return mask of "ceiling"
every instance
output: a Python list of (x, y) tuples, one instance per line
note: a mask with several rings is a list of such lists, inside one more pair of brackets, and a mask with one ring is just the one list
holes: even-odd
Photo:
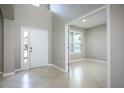
[[(102, 11), (101, 11), (97, 13), (94, 14), (82, 19), (74, 24), (72, 25), (74, 26), (86, 29), (99, 25), (107, 23), (106, 22), (106, 11), (104, 10)], [(87, 20), (84, 22), (82, 22), (83, 19)]]

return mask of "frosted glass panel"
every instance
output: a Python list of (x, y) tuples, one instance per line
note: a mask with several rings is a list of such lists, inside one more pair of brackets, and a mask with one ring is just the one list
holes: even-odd
[(26, 30), (24, 33), (24, 63), (27, 63), (28, 61), (28, 32)]
[(26, 30), (24, 33), (24, 38), (27, 38), (28, 36), (28, 32)]

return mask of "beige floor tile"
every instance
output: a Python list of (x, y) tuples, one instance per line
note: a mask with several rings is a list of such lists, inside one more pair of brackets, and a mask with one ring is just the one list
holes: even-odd
[(70, 68), (70, 72), (69, 73), (65, 73), (52, 66), (46, 66), (39, 68), (31, 69), (26, 71), (22, 71), (17, 73), (14, 75), (9, 76), (5, 77), (0, 76), (0, 87), (3, 88), (87, 88), (101, 88), (106, 87), (106, 64), (94, 62), (74, 62), (76, 63), (71, 63), (69, 67)]

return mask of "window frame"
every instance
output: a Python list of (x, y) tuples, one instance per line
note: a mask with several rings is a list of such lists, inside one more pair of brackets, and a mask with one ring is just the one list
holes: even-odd
[[(79, 31), (73, 30), (70, 29), (69, 34), (69, 40), (70, 38), (70, 32), (76, 32), (80, 33), (81, 37), (80, 48), (80, 52), (73, 52), (75, 51), (71, 52), (70, 49), (70, 39), (69, 42), (69, 54), (73, 54), (71, 55), (76, 54), (80, 54), (84, 51), (82, 51), (82, 47), (83, 41), (82, 43), (83, 35), (82, 36), (83, 32)], [(74, 42), (73, 41), (73, 43), (74, 43)], [(73, 48), (74, 48), (74, 47), (73, 46)]]

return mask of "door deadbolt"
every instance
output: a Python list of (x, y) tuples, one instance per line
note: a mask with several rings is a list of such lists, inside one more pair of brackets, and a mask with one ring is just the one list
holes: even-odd
[(30, 52), (32, 52), (32, 47), (30, 47)]
[(32, 49), (32, 47), (29, 48)]

